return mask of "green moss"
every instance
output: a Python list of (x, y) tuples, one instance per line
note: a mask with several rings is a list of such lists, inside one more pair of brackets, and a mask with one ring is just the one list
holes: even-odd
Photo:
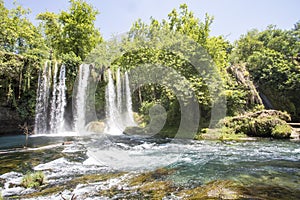
[(272, 130), (272, 136), (275, 138), (289, 138), (292, 132), (292, 127), (290, 125), (286, 124), (279, 124), (275, 126)]
[(40, 191), (29, 194), (24, 196), (24, 198), (33, 198), (41, 196), (51, 195), (57, 193), (66, 189), (74, 188), (79, 184), (85, 184), (97, 182), (101, 181), (105, 181), (109, 179), (118, 177), (124, 175), (123, 171), (119, 173), (99, 174), (90, 174), (84, 175), (80, 177), (75, 178), (67, 182), (62, 185), (50, 186), (44, 186), (47, 188), (40, 188), (39, 187)]
[(60, 186), (62, 185), (58, 186), (57, 186), (46, 188), (40, 191), (25, 195), (22, 196), (22, 198), (34, 198), (44, 196), (51, 195), (56, 193), (60, 193), (59, 192), (64, 190), (65, 188), (66, 190), (66, 186)]
[[(161, 199), (172, 192), (174, 189), (171, 182), (170, 181), (166, 181), (166, 177), (173, 173), (175, 171), (169, 169), (163, 168), (159, 168), (154, 171), (143, 173), (128, 180), (128, 185), (132, 187), (133, 191), (128, 192), (130, 193), (134, 193), (138, 195), (133, 198), (136, 199)], [(109, 194), (113, 193), (113, 191), (109, 191)]]
[(243, 133), (238, 134), (230, 133), (231, 134), (226, 133), (222, 133), (220, 137), (219, 136), (219, 140), (234, 141), (244, 140), (248, 138), (249, 137), (245, 134), (241, 134)]
[[(290, 116), (285, 113), (279, 111), (271, 110), (261, 110), (263, 111), (250, 112), (240, 116), (232, 117), (225, 118), (220, 124), (221, 124), (222, 129), (229, 131), (235, 134), (246, 134), (247, 136), (262, 137), (284, 138), (288, 138), (291, 134), (291, 130), (288, 125), (286, 121), (290, 120)], [(225, 130), (225, 134), (227, 134)]]
[(139, 189), (139, 193), (140, 191), (143, 195), (144, 196), (148, 196), (152, 198), (150, 199), (163, 199), (166, 195), (171, 193), (173, 190), (171, 183), (167, 181), (155, 181), (153, 182), (147, 183), (142, 185)]
[(38, 172), (31, 173), (27, 173), (22, 179), (21, 185), (26, 188), (37, 188), (44, 184), (45, 180), (45, 176), (43, 172), (42, 171), (38, 171)]
[(236, 183), (232, 181), (226, 180), (216, 180), (218, 181), (213, 181), (206, 184), (202, 186), (191, 189), (186, 190), (182, 190), (179, 194), (183, 199), (195, 200), (222, 199), (240, 199), (244, 197), (242, 188)]
[(90, 174), (84, 175), (80, 177), (75, 178), (71, 180), (68, 182), (68, 186), (76, 186), (78, 184), (85, 184), (97, 182), (104, 181), (114, 178), (120, 177), (120, 176), (124, 175), (124, 172), (121, 172), (119, 173), (100, 174)]
[(175, 171), (173, 170), (172, 170), (164, 168), (160, 168), (150, 172), (144, 173), (143, 173), (131, 179), (130, 178), (129, 185), (133, 186), (142, 185), (144, 183), (145, 183), (157, 180), (161, 180), (165, 177), (173, 173)]

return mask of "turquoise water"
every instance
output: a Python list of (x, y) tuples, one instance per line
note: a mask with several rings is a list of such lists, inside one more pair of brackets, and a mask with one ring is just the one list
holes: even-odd
[[(202, 141), (162, 139), (122, 136), (105, 136), (93, 135), (78, 137), (35, 137), (29, 138), (27, 149), (22, 148), (25, 140), (23, 136), (0, 137), (0, 155), (1, 159), (0, 170), (3, 181), (1, 186), (5, 195), (5, 181), (9, 183), (9, 175), (13, 176), (11, 172), (16, 172), (19, 177), (27, 171), (38, 170), (44, 171), (52, 185), (61, 184), (75, 177), (87, 174), (116, 172), (137, 173), (154, 170), (163, 167), (176, 170), (166, 178), (176, 185), (185, 188), (192, 188), (216, 180), (232, 180), (249, 187), (260, 187), (286, 195), (291, 195), (292, 199), (300, 196), (300, 145), (299, 141), (272, 140), (266, 139), (256, 141), (238, 142)], [(65, 145), (61, 145), (65, 141), (72, 141)]]

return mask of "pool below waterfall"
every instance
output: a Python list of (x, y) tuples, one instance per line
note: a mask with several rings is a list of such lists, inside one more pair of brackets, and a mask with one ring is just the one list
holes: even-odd
[[(300, 141), (293, 141), (262, 139), (255, 141), (204, 141), (165, 139), (149, 137), (117, 135), (58, 136), (58, 135), (29, 137), (27, 148), (23, 148), (25, 141), (25, 136), (8, 136), (0, 137), (0, 154), (1, 158), (0, 171), (0, 185), (4, 199), (69, 199), (74, 198), (81, 199), (202, 199), (300, 199)], [(25, 188), (20, 185), (23, 175), (30, 171), (43, 171), (46, 177), (46, 183), (40, 188)]]

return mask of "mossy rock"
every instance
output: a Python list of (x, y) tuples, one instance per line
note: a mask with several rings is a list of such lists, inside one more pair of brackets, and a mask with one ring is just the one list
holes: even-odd
[(154, 181), (158, 181), (163, 180), (163, 178), (173, 173), (174, 171), (174, 170), (163, 168), (159, 168), (155, 170), (150, 172), (144, 173), (141, 174), (131, 179), (130, 178), (129, 185), (134, 186), (138, 185), (142, 185), (142, 184)]
[(174, 187), (171, 182), (166, 180), (168, 176), (175, 172), (175, 170), (171, 169), (161, 168), (159, 168), (153, 171), (143, 173), (128, 180), (128, 185), (136, 189), (135, 193), (137, 193), (144, 199), (162, 199), (166, 196), (175, 191)]
[(243, 115), (232, 117), (225, 118), (220, 124), (220, 127), (231, 130), (234, 134), (245, 134), (249, 136), (256, 137), (266, 137), (281, 138), (289, 138), (292, 132), (290, 125), (286, 121), (290, 121), (290, 116), (286, 113), (280, 111), (272, 110), (261, 110), (263, 111), (251, 112), (247, 113)]
[(291, 135), (292, 131), (293, 131), (291, 126), (288, 124), (277, 124), (272, 130), (272, 136), (275, 138), (289, 138)]
[(125, 174), (124, 172), (117, 172), (119, 173), (97, 174), (88, 174), (80, 176), (70, 180), (65, 183), (57, 185), (44, 185), (44, 187), (41, 187), (40, 186), (39, 191), (29, 194), (27, 194), (21, 197), (28, 198), (32, 198), (49, 195), (55, 194), (61, 192), (66, 189), (74, 188), (79, 184), (88, 184), (103, 181), (107, 181), (107, 180), (119, 177)]
[(184, 190), (179, 193), (180, 196), (184, 199), (198, 200), (219, 199), (244, 199), (244, 194), (243, 196), (244, 191), (242, 187), (238, 184), (233, 181), (227, 180), (217, 180), (208, 183), (202, 186), (194, 188), (195, 189)]
[(126, 128), (123, 132), (124, 134), (129, 135), (146, 135), (148, 134), (146, 130), (143, 128), (136, 126), (128, 126), (130, 127), (126, 127)]

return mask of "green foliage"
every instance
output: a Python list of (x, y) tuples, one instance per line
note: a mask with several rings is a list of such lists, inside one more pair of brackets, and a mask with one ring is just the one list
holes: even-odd
[(42, 171), (38, 171), (38, 172), (31, 173), (27, 173), (22, 179), (21, 185), (26, 188), (37, 188), (44, 184), (45, 182), (45, 176), (43, 172)]
[(32, 56), (36, 59), (39, 57), (45, 57), (46, 48), (44, 44), (44, 40), (39, 30), (25, 17), (30, 11), (24, 9), (20, 6), (16, 6), (16, 8), (9, 10), (4, 7), (4, 2), (0, 0), (0, 15), (1, 19), (0, 38), (0, 50), (8, 52), (13, 52), (17, 54)]
[(94, 23), (96, 19), (96, 15), (100, 13), (92, 7), (83, 0), (70, 0), (70, 6), (68, 11), (63, 11), (57, 15), (53, 13), (49, 12), (42, 13), (37, 16), (37, 19), (41, 20), (42, 22), (41, 26), (47, 40), (47, 44), (54, 52), (56, 58), (61, 58), (61, 55), (68, 54), (74, 54), (82, 60), (86, 59), (85, 58), (98, 43), (102, 41), (99, 30), (95, 28)]
[(285, 138), (289, 138), (291, 133), (291, 127), (287, 124), (286, 120), (291, 120), (288, 114), (277, 111), (267, 110), (260, 110), (262, 111), (252, 112), (246, 113), (246, 114), (234, 117), (228, 117), (223, 120), (219, 125), (225, 130), (221, 131), (226, 134), (234, 133), (237, 134), (245, 134), (249, 136), (262, 137)]
[(36, 18), (41, 21), (40, 27), (47, 41), (47, 45), (50, 49), (54, 59), (61, 60), (62, 63), (66, 65), (66, 79), (68, 80), (66, 84), (68, 89), (67, 94), (71, 96), (73, 87), (77, 74), (78, 67), (85, 59), (88, 54), (103, 40), (98, 29), (94, 25), (96, 17), (99, 13), (94, 7), (83, 0), (70, 0), (70, 6), (67, 11), (63, 11), (58, 14), (50, 12), (40, 13)]
[(144, 117), (144, 121), (147, 123), (151, 122), (150, 121), (149, 111), (151, 107), (152, 108), (156, 103), (157, 102), (151, 101), (152, 102), (144, 101), (141, 104), (141, 106), (139, 110), (140, 112)]
[(26, 17), (29, 11), (15, 4), (15, 8), (9, 10), (4, 7), (3, 1), (0, 1), (0, 7), (1, 9), (0, 14), (1, 18), (0, 37), (0, 91), (3, 95), (0, 99), (1, 105), (9, 107), (14, 110), (19, 114), (20, 124), (31, 122), (34, 115), (35, 105), (35, 92), (36, 92), (38, 72), (40, 65), (47, 56), (47, 48), (43, 37), (39, 29), (32, 24)]
[[(177, 99), (187, 102), (193, 97), (189, 93), (175, 94), (170, 88), (176, 88), (177, 91), (184, 91), (188, 86), (193, 91), (199, 104), (203, 115), (203, 119), (209, 119), (209, 111), (212, 103), (217, 100), (211, 98), (213, 92), (217, 93), (218, 87), (209, 87), (207, 83), (218, 78), (214, 76), (219, 76), (227, 78), (225, 67), (228, 61), (228, 48), (231, 46), (221, 37), (210, 37), (209, 35), (212, 18), (208, 14), (203, 22), (195, 16), (192, 12), (188, 11), (186, 4), (182, 4), (178, 13), (175, 9), (168, 15), (168, 19), (160, 22), (152, 18), (150, 25), (146, 24), (140, 20), (136, 21), (129, 32), (128, 38), (123, 38), (122, 43), (119, 48), (127, 50), (123, 54), (110, 57), (114, 66), (121, 66), (123, 70), (126, 70), (141, 66), (147, 65), (148, 66), (143, 73), (148, 75), (153, 74), (153, 70), (158, 66), (167, 69), (174, 69), (175, 71), (166, 73), (163, 78), (167, 80), (165, 85), (151, 84), (141, 86), (133, 95), (133, 103), (144, 110), (146, 104), (159, 101), (160, 104), (164, 106), (168, 114), (167, 125), (178, 125), (180, 121), (180, 107)], [(218, 65), (215, 73), (215, 68), (211, 61), (211, 58)], [(175, 45), (180, 45), (179, 52), (174, 51)], [(107, 56), (105, 54), (100, 56), (95, 56), (92, 58), (103, 57)], [(197, 62), (199, 66), (194, 66), (191, 62)], [(100, 66), (108, 64), (99, 62), (98, 65)], [(106, 51), (98, 48), (96, 52)], [(200, 55), (202, 56), (195, 56), (195, 51)], [(195, 49), (195, 45), (202, 48)]]
[(256, 86), (258, 86), (259, 92), (265, 95), (269, 99), (272, 108), (287, 111), (292, 114), (293, 120), (300, 120), (299, 99), (297, 94), (300, 92), (300, 67), (298, 55), (300, 51), (299, 21), (292, 30), (283, 30), (279, 29), (274, 26), (270, 26), (265, 30), (260, 32), (256, 30), (252, 30), (242, 37), (236, 42), (235, 47), (231, 56), (231, 62), (236, 63), (245, 63)]
[(71, 95), (73, 91), (73, 85), (77, 76), (78, 72), (78, 67), (82, 62), (81, 58), (79, 57), (72, 51), (72, 52), (64, 54), (61, 55), (61, 62), (68, 67), (66, 67), (66, 76), (68, 81), (66, 83), (67, 91), (68, 89), (67, 94)]
[(292, 132), (292, 127), (290, 125), (286, 124), (277, 124), (272, 130), (272, 136), (275, 138), (286, 138), (290, 137), (290, 136)]

